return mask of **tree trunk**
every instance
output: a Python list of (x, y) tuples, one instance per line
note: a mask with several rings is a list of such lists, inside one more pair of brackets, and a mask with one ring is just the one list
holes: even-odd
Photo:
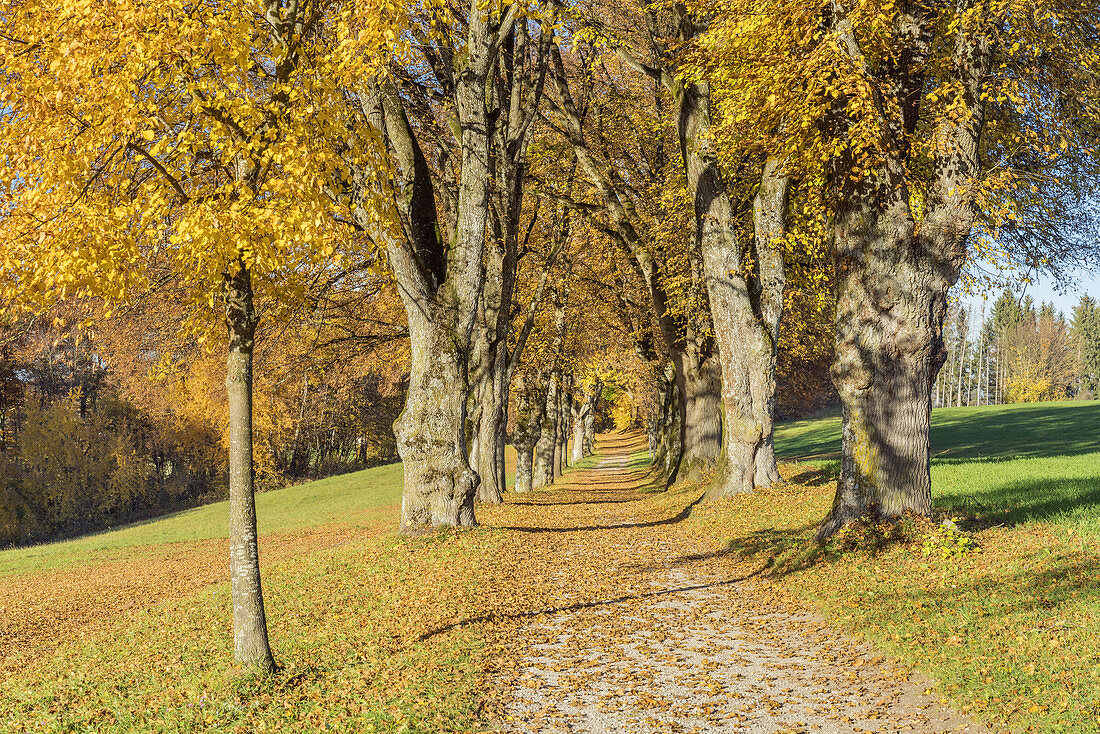
[(779, 479), (770, 447), (775, 403), (776, 342), (785, 284), (782, 259), (775, 240), (784, 234), (789, 180), (779, 173), (779, 164), (771, 158), (765, 166), (755, 207), (757, 274), (743, 274), (743, 245), (738, 241), (735, 212), (721, 176), (711, 139), (709, 86), (702, 84), (682, 85), (677, 96), (679, 140), (688, 183), (695, 205), (697, 243), (701, 252), (714, 334), (720, 356), (724, 421), (722, 433), (723, 458), (707, 498), (715, 499), (752, 491), (759, 478), (765, 484)]
[(583, 460), (585, 456), (584, 448), (585, 440), (585, 424), (594, 407), (597, 382), (590, 386), (584, 395), (583, 399), (576, 402), (572, 410), (573, 424), (573, 435), (572, 440), (571, 463), (575, 465)]
[[(584, 452), (586, 456), (594, 454), (594, 446), (596, 433), (595, 428), (596, 423), (595, 416), (595, 408), (585, 416), (584, 429)], [(597, 404), (594, 401), (594, 406)]]
[(715, 466), (722, 449), (722, 420), (721, 369), (717, 359), (713, 357), (702, 359), (686, 350), (675, 355), (676, 375), (683, 400), (677, 402), (681, 413), (680, 419), (676, 422), (681, 431), (680, 443), (682, 450), (677, 466), (670, 481), (691, 477)]
[(660, 397), (651, 428), (653, 451), (653, 463), (660, 468), (667, 481), (671, 481), (678, 467), (681, 456), (681, 441), (682, 435), (680, 423), (681, 409), (677, 406), (680, 401), (675, 369), (671, 363), (666, 363), (658, 391)]
[[(502, 501), (504, 468), (499, 461), (504, 443), (504, 402), (506, 395), (507, 345), (516, 259), (500, 238), (510, 236), (497, 231), (485, 251), (486, 276), (481, 296), (479, 319), (475, 326), (476, 368), (471, 370), (472, 380), (476, 388), (471, 395), (472, 428), (478, 449), (477, 456), (471, 455), (471, 466), (476, 468), (480, 478), (477, 500), (495, 505)], [(495, 226), (513, 228), (514, 224), (494, 218)]]
[(227, 274), (225, 303), (228, 340), (226, 383), (229, 413), (229, 480), (231, 589), (234, 629), (234, 656), (237, 662), (268, 672), (274, 671), (276, 666), (270, 649), (260, 575), (254, 488), (252, 417), (253, 349), (257, 317), (254, 307), (250, 272), (241, 261), (235, 274)]
[(484, 256), (494, 160), (492, 140), (495, 119), (486, 107), (501, 76), (500, 53), (503, 41), (513, 33), (517, 14), (511, 10), (499, 12), (471, 0), (466, 12), (460, 64), (453, 65), (453, 81), (447, 102), (449, 120), (458, 140), (457, 190), (443, 198), (449, 221), (441, 221), (433, 173), (406, 108), (407, 100), (390, 77), (371, 81), (355, 103), (374, 135), (384, 140), (392, 165), (392, 195), (403, 236), (380, 230), (366, 203), (377, 196), (378, 171), (355, 160), (346, 160), (355, 224), (386, 245), (388, 261), (408, 316), (412, 365), (405, 409), (394, 427), (405, 472), (400, 532), (416, 532), (438, 526), (475, 525), (473, 502), (479, 478), (468, 462), (466, 439), (470, 348), (485, 276)]
[(768, 359), (757, 367), (760, 372), (762, 410), (760, 414), (762, 439), (757, 448), (754, 484), (758, 488), (765, 488), (782, 481), (776, 461), (774, 446), (774, 419), (776, 404), (776, 369), (779, 335), (786, 281), (781, 239), (787, 234), (790, 180), (780, 169), (781, 163), (774, 158), (770, 158), (765, 162), (761, 175), (761, 182), (753, 204), (755, 254), (757, 262), (756, 276), (753, 291), (756, 295), (756, 311), (758, 315), (758, 325), (766, 334), (769, 344)]
[(533, 466), (535, 445), (540, 438), (544, 404), (537, 381), (533, 384), (528, 374), (521, 372), (516, 376), (516, 418), (513, 433), (513, 441), (518, 457), (515, 491), (519, 493), (527, 493), (533, 490)]
[(920, 252), (905, 199), (894, 193), (880, 210), (870, 205), (854, 210), (844, 210), (838, 217), (836, 247), (837, 270), (836, 355), (831, 374), (843, 404), (841, 476), (831, 513), (819, 530), (819, 538), (826, 538), (848, 523), (866, 514), (877, 520), (895, 519), (907, 511), (926, 516), (931, 512), (929, 437), (932, 383), (943, 360), (942, 333), (947, 289), (934, 290), (932, 259)]
[(494, 389), (491, 397), (482, 408), (479, 430), (480, 442), (480, 468), (479, 475), (481, 479), (478, 490), (478, 501), (498, 505), (502, 500), (502, 495), (506, 485), (506, 475), (503, 456), (506, 439), (504, 418), (508, 407), (502, 401), (500, 386), (494, 374)]
[(466, 449), (466, 374), (465, 354), (454, 338), (433, 319), (424, 318), (409, 309), (409, 329), (413, 358), (405, 409), (394, 425), (398, 449), (404, 463), (404, 483), (400, 527), (402, 533), (443, 526), (475, 526), (474, 500), (479, 478), (468, 463)]
[(567, 467), (569, 428), (569, 419), (571, 415), (572, 391), (573, 380), (571, 375), (566, 374), (562, 376), (562, 386), (559, 392), (559, 401), (557, 413), (557, 422), (555, 456), (555, 476), (559, 478)]
[(468, 439), (470, 447), (468, 461), (470, 467), (476, 470), (480, 478), (476, 500), (495, 504), (501, 501), (500, 493), (494, 482), (486, 481), (485, 470), (488, 466), (491, 472), (495, 462), (495, 449), (492, 444), (493, 438), (490, 434), (490, 424), (495, 414), (497, 398), (495, 392), (494, 359), (490, 353), (491, 341), (485, 324), (480, 320), (475, 326), (474, 347), (471, 351), (474, 362), (470, 370), (471, 389), (467, 409), (469, 416), (467, 423), (469, 434)]
[(542, 417), (540, 434), (535, 447), (535, 451), (533, 475), (533, 487), (537, 489), (552, 484), (554, 480), (554, 458), (557, 441), (556, 437), (559, 381), (559, 376), (556, 371), (549, 374), (544, 403), (545, 407)]
[(533, 444), (528, 443), (522, 445), (516, 446), (517, 454), (517, 465), (515, 487), (515, 493), (528, 493), (532, 491), (533, 487), (533, 470), (534, 448)]

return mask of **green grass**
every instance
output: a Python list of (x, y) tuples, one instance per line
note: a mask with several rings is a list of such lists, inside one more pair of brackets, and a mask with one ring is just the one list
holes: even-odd
[[(223, 501), (68, 540), (22, 548), (0, 550), (0, 579), (6, 575), (68, 568), (127, 557), (131, 550), (179, 542), (228, 537), (228, 503)], [(258, 531), (261, 535), (290, 532), (324, 526), (360, 524), (368, 511), (398, 506), (400, 502), (403, 465), (396, 463), (257, 494)], [(515, 451), (509, 446), (506, 452), (507, 487), (514, 486)]]
[[(932, 411), (932, 477), (934, 502), (939, 510), (977, 518), (988, 524), (1015, 524), (1043, 520), (1090, 535), (1100, 537), (1100, 401), (1087, 401), (954, 408)], [(840, 417), (785, 423), (776, 430), (776, 448), (781, 460), (804, 462), (820, 467), (825, 477), (835, 474), (840, 442)]]
[[(1100, 400), (1040, 403), (937, 409), (932, 412), (932, 454), (939, 459), (1028, 458), (1084, 454), (1100, 452)], [(781, 423), (776, 427), (775, 440), (777, 454), (788, 461), (807, 461), (838, 458), (841, 440), (841, 420), (839, 416)]]
[[(0, 551), (0, 577), (11, 574), (66, 568), (125, 556), (128, 549), (228, 536), (228, 503), (223, 501), (65, 541)], [(368, 510), (398, 504), (400, 500), (402, 473), (402, 464), (392, 464), (268, 492), (257, 495), (258, 530), (262, 534), (287, 532), (324, 525), (354, 523)]]
[(826, 614), (843, 629), (930, 673), (939, 683), (939, 691), (961, 709), (995, 725), (998, 731), (1100, 733), (1100, 659), (1096, 651), (1100, 622), (1100, 402), (1053, 403), (936, 410), (933, 414), (932, 496), (939, 512), (960, 516), (974, 546), (960, 553), (955, 532), (914, 525), (907, 543), (850, 548), (842, 538), (821, 549), (811, 540), (817, 523), (824, 517), (834, 494), (841, 421), (834, 417), (783, 424), (776, 432), (776, 447), (782, 460), (812, 465), (792, 477), (795, 483), (734, 500), (732, 507), (707, 508), (695, 521), (729, 540), (730, 548), (756, 564), (771, 563), (774, 581)]

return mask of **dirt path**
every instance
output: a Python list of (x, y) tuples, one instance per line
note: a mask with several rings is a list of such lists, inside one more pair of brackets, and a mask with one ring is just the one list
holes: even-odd
[(713, 540), (699, 535), (685, 520), (696, 495), (644, 495), (648, 477), (642, 456), (646, 444), (641, 436), (618, 434), (600, 437), (597, 466), (575, 472), (551, 490), (509, 497), (509, 503), (484, 519), (513, 531), (515, 559), (501, 562), (500, 577), (507, 588), (499, 613), (515, 623), (505, 631), (507, 660), (498, 675), (504, 729), (512, 731), (627, 732), (733, 732), (749, 734), (773, 732), (989, 732), (983, 727), (941, 706), (928, 692), (931, 683), (888, 661), (869, 647), (838, 636), (821, 618), (790, 606)]

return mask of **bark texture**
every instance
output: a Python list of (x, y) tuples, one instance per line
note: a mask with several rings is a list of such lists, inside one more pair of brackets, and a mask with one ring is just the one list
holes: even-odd
[(597, 399), (602, 386), (598, 379), (585, 391), (583, 398), (574, 404), (573, 415), (572, 463), (576, 464), (583, 460), (590, 452), (590, 448), (586, 452), (586, 424), (594, 413)]
[(226, 275), (225, 309), (228, 340), (226, 384), (229, 414), (229, 480), (231, 592), (233, 608), (234, 654), (236, 662), (268, 672), (274, 671), (276, 666), (270, 649), (260, 574), (254, 489), (252, 414), (253, 358), (254, 337), (257, 319), (254, 307), (250, 272), (241, 261), (235, 273)]
[(452, 334), (426, 319), (414, 326), (410, 317), (410, 337), (413, 360), (405, 409), (393, 426), (404, 465), (405, 485), (403, 494), (400, 527), (401, 533), (441, 526), (475, 526), (474, 501), (478, 477), (467, 461), (465, 428), (466, 424), (466, 391), (455, 388), (466, 383), (466, 367), (461, 349), (455, 349)]
[(533, 478), (533, 488), (539, 488), (551, 485), (555, 478), (554, 465), (557, 442), (557, 424), (559, 401), (558, 395), (560, 375), (555, 371), (549, 375), (539, 437), (535, 447), (535, 452)]
[(596, 434), (595, 427), (596, 423), (595, 416), (595, 411), (593, 410), (585, 417), (584, 428), (584, 452), (586, 456), (591, 455), (594, 451), (595, 436)]
[(722, 365), (723, 432), (723, 461), (707, 496), (712, 500), (754, 490), (758, 480), (765, 485), (778, 479), (771, 443), (775, 397), (776, 344), (785, 282), (782, 258), (775, 241), (785, 231), (788, 179), (780, 174), (774, 159), (765, 164), (755, 210), (757, 237), (754, 242), (756, 271), (748, 271), (743, 267), (746, 244), (738, 240), (735, 209), (718, 166), (712, 142), (709, 86), (701, 83), (681, 85), (677, 94), (678, 130), (689, 190), (693, 196), (696, 219), (696, 238), (702, 258), (714, 332)]
[(677, 406), (679, 399), (675, 370), (671, 364), (667, 364), (658, 388), (659, 399), (657, 409), (648, 426), (650, 449), (654, 464), (660, 468), (665, 477), (675, 476), (682, 454), (681, 448), (680, 411)]
[(677, 394), (683, 396), (681, 400), (674, 402), (672, 409), (679, 409), (680, 415), (671, 423), (680, 427), (681, 434), (679, 442), (681, 448), (678, 470), (672, 472), (669, 478), (682, 479), (690, 477), (714, 467), (721, 452), (722, 440), (722, 377), (718, 359), (711, 357), (699, 359), (696, 350), (686, 350), (675, 353), (675, 357), (679, 364), (675, 374), (679, 384)]
[(539, 375), (519, 372), (515, 380), (516, 404), (515, 425), (513, 429), (513, 444), (517, 452), (517, 468), (515, 488), (516, 493), (526, 493), (533, 490), (534, 449), (541, 435), (541, 429), (545, 400)]
[[(832, 185), (837, 201), (834, 250), (838, 280), (836, 356), (831, 373), (843, 403), (843, 420), (841, 474), (831, 512), (819, 528), (818, 537), (822, 541), (855, 519), (892, 520), (907, 512), (928, 516), (931, 511), (929, 436), (932, 385), (944, 361), (943, 328), (948, 290), (958, 279), (974, 217), (972, 185), (980, 170), (979, 147), (985, 112), (982, 90), (991, 68), (990, 34), (981, 22), (968, 21), (952, 31), (955, 55), (952, 71), (959, 114), (946, 116), (938, 123), (931, 181), (921, 217), (913, 211), (910, 151), (904, 140), (918, 127), (924, 82), (923, 65), (939, 21), (933, 16), (920, 13), (907, 17), (906, 42), (914, 43), (906, 62), (890, 68), (886, 88), (898, 94), (902, 117), (887, 125), (886, 136), (893, 144), (881, 165), (856, 178), (859, 162), (843, 156), (833, 162)], [(854, 63), (864, 65), (850, 23), (837, 6), (830, 22)], [(845, 119), (834, 121), (843, 134)]]

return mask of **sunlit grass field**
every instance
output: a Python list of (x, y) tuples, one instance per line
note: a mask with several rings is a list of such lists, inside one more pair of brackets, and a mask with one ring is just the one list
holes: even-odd
[[(221, 503), (65, 542), (0, 551), (0, 732), (152, 732), (475, 731), (486, 726), (480, 706), (493, 653), (483, 620), (455, 626), (454, 620), (479, 620), (508, 531), (491, 528), (410, 539), (395, 537), (402, 467), (392, 465), (262, 494), (258, 498), (265, 585), (273, 647), (283, 670), (270, 679), (256, 679), (233, 666), (225, 539), (227, 507)], [(945, 698), (1001, 731), (1100, 732), (1100, 402), (947, 409), (933, 413), (933, 490), (938, 514), (957, 518), (969, 539), (960, 553), (952, 535), (869, 550), (813, 549), (812, 533), (833, 498), (839, 418), (783, 424), (776, 433), (789, 484), (714, 505), (696, 505), (688, 522), (729, 542), (729, 563), (768, 569), (764, 582), (828, 616), (839, 627), (932, 674)], [(641, 468), (648, 458), (636, 453), (627, 469)]]
[[(980, 518), (990, 524), (1016, 524), (1030, 520), (1049, 522), (1093, 536), (1100, 534), (1100, 400), (938, 409), (932, 412), (932, 475), (934, 502), (942, 511)], [(781, 424), (776, 432), (776, 450), (782, 460), (816, 465), (835, 473), (840, 443), (840, 417)]]
[[(0, 551), (0, 577), (8, 574), (64, 568), (125, 557), (133, 549), (179, 542), (228, 537), (228, 504), (224, 501), (174, 513), (170, 515), (60, 542)], [(325, 525), (350, 523), (363, 519), (365, 511), (399, 504), (401, 489), (401, 464), (393, 464), (257, 494), (258, 529), (261, 534), (279, 533)]]
[(812, 543), (813, 530), (828, 510), (834, 492), (841, 421), (835, 417), (782, 424), (776, 432), (776, 448), (793, 483), (702, 510), (694, 520), (708, 531), (728, 537), (731, 550), (752, 563), (768, 565), (771, 579), (846, 629), (930, 673), (955, 706), (1005, 731), (1100, 732), (1100, 440), (1100, 402), (1063, 402), (937, 410), (933, 412), (933, 497), (938, 517), (956, 517), (965, 535), (933, 526), (920, 530), (914, 542), (871, 546), (870, 550), (843, 550), (843, 539), (821, 550)]

